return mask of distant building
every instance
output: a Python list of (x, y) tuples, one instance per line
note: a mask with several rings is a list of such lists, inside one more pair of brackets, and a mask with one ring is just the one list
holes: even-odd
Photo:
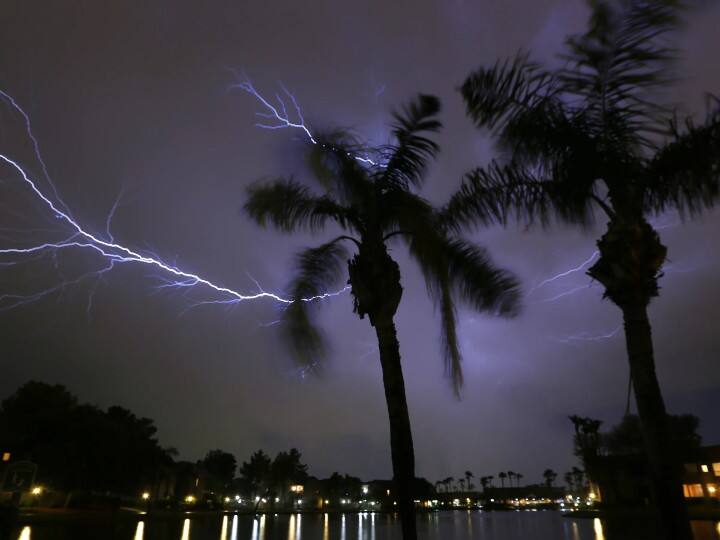
[[(591, 477), (599, 493), (599, 498), (604, 503), (610, 505), (647, 505), (650, 500), (649, 468), (643, 454), (598, 456), (593, 460)], [(706, 502), (720, 502), (720, 445), (699, 448), (690, 452), (684, 459), (682, 478), (684, 495), (689, 501)]]

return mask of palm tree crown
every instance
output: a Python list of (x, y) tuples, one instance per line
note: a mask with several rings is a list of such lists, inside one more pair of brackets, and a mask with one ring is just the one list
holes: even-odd
[[(324, 193), (315, 194), (306, 186), (289, 178), (251, 186), (245, 209), (259, 225), (271, 224), (285, 233), (304, 229), (317, 233), (332, 220), (344, 233), (323, 244), (300, 252), (296, 259), (297, 272), (289, 287), (292, 302), (283, 314), (285, 334), (302, 361), (313, 364), (323, 357), (325, 349), (321, 334), (312, 323), (312, 309), (320, 303), (303, 300), (327, 292), (349, 276), (354, 300), (354, 310), (362, 319), (367, 313), (373, 326), (382, 304), (388, 304), (394, 313), (397, 304), (373, 295), (376, 290), (394, 290), (399, 302), (399, 270), (394, 262), (377, 262), (389, 258), (386, 249), (388, 242), (396, 238), (404, 240), (413, 259), (420, 265), (429, 292), (441, 312), (444, 358), (456, 392), (462, 384), (461, 358), (456, 335), (455, 300), (461, 300), (478, 310), (509, 316), (517, 311), (519, 296), (518, 284), (512, 275), (493, 266), (486, 251), (442, 229), (439, 215), (429, 202), (415, 193), (423, 184), (426, 164), (438, 154), (438, 145), (427, 136), (440, 129), (438, 99), (422, 94), (401, 112), (395, 114), (392, 130), (396, 143), (368, 151), (346, 134), (338, 133), (316, 138), (319, 143), (310, 147), (310, 158), (316, 180)], [(345, 265), (349, 258), (348, 244), (356, 249), (356, 255)], [(374, 164), (356, 157), (372, 155)], [(377, 281), (386, 282), (384, 287), (378, 287)]]

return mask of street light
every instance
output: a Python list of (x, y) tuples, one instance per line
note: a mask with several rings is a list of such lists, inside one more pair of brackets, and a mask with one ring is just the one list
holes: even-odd
[(145, 501), (149, 500), (150, 496), (150, 493), (148, 492), (143, 492), (141, 496), (141, 498)]
[(43, 493), (43, 488), (40, 486), (36, 486), (31, 489), (31, 494), (37, 496)]

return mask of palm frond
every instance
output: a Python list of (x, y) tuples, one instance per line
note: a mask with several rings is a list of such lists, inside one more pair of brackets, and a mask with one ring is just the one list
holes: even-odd
[(613, 1), (607, 0), (592, 0), (593, 9), (588, 30), (585, 34), (570, 37), (566, 42), (569, 52), (565, 57), (570, 63), (559, 75), (564, 92), (582, 97), (585, 113), (595, 119), (596, 129), (605, 135), (606, 140), (646, 147), (653, 145), (646, 133), (656, 134), (668, 111), (665, 107), (645, 99), (646, 93), (668, 83), (669, 65), (675, 56), (675, 50), (668, 45), (669, 34), (679, 26), (679, 2), (636, 0)]
[(425, 134), (439, 131), (442, 125), (436, 117), (440, 110), (440, 102), (436, 97), (421, 94), (401, 111), (393, 114), (395, 121), (392, 127), (392, 133), (397, 143), (384, 149), (384, 167), (378, 171), (380, 182), (383, 187), (399, 187), (406, 189), (410, 186), (418, 186), (422, 183), (424, 171), (428, 163), (439, 151), (439, 145)]
[(326, 293), (336, 287), (344, 275), (348, 258), (348, 252), (342, 244), (343, 237), (339, 237), (317, 247), (304, 249), (296, 256), (295, 265), (296, 271), (289, 287), (292, 303), (287, 306), (282, 317), (282, 325), (283, 333), (291, 348), (295, 353), (298, 360), (304, 365), (314, 366), (325, 357), (326, 345), (322, 335), (313, 323), (311, 309), (319, 304), (318, 297)]
[(316, 137), (317, 143), (309, 148), (308, 160), (316, 180), (328, 191), (336, 194), (341, 203), (349, 205), (359, 203), (369, 198), (373, 192), (373, 183), (370, 179), (369, 174), (372, 167), (365, 162), (358, 159), (366, 156), (365, 150), (347, 131), (338, 131), (328, 134), (321, 134)]
[(554, 77), (540, 68), (538, 64), (531, 61), (526, 53), (521, 52), (513, 58), (497, 63), (492, 68), (480, 68), (466, 79), (460, 90), (466, 105), (467, 113), (475, 122), (478, 127), (500, 128), (517, 116), (531, 110), (545, 107), (555, 101), (556, 85)]
[(439, 309), (442, 321), (441, 333), (446, 371), (452, 381), (455, 394), (459, 393), (463, 378), (460, 352), (457, 338), (455, 300), (462, 300), (474, 309), (509, 316), (516, 314), (519, 293), (517, 283), (509, 273), (494, 267), (486, 253), (479, 248), (474, 249), (466, 242), (448, 237), (439, 215), (426, 200), (402, 189), (388, 195), (395, 211), (397, 234), (405, 240), (411, 256), (418, 264), (423, 274), (428, 292), (435, 305)]
[(244, 206), (245, 212), (262, 227), (270, 223), (283, 232), (292, 232), (303, 228), (315, 232), (323, 228), (328, 219), (333, 219), (342, 227), (354, 226), (351, 212), (328, 196), (314, 196), (307, 187), (292, 180), (281, 179), (270, 183), (255, 184), (248, 188), (248, 198)]
[(671, 125), (671, 141), (663, 147), (647, 165), (644, 176), (645, 208), (650, 211), (661, 212), (673, 207), (682, 213), (694, 215), (716, 203), (720, 197), (720, 101), (716, 100), (702, 125), (696, 125), (691, 119), (687, 119), (682, 126), (675, 120)]
[(474, 309), (480, 311), (508, 317), (514, 316), (519, 312), (521, 294), (519, 282), (516, 277), (509, 272), (494, 265), (487, 251), (480, 247), (458, 238), (454, 238), (447, 241), (445, 247), (445, 255), (447, 262), (449, 280), (456, 297)]
[(446, 375), (450, 378), (455, 396), (460, 398), (460, 392), (464, 382), (462, 366), (462, 355), (459, 346), (457, 331), (457, 324), (456, 309), (449, 281), (447, 275), (441, 278), (439, 285), (440, 293), (438, 301), (441, 317), (441, 337), (443, 348), (443, 355)]
[[(451, 198), (440, 214), (442, 226), (459, 233), (467, 224), (485, 226), (495, 224), (505, 225), (512, 217), (528, 226), (537, 222), (546, 227), (554, 216), (561, 221), (589, 225), (594, 221), (592, 206), (592, 180), (584, 184), (579, 183), (571, 171), (563, 171), (562, 176), (568, 178), (564, 181), (556, 181), (534, 174), (527, 167), (517, 163), (500, 164), (493, 161), (488, 167), (475, 169), (466, 175), (460, 189)], [(541, 168), (536, 172), (543, 173)]]

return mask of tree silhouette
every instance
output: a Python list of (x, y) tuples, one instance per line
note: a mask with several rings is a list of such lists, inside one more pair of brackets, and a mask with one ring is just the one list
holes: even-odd
[[(305, 228), (318, 233), (330, 220), (345, 233), (317, 247), (306, 249), (297, 256), (297, 271), (289, 289), (293, 301), (284, 311), (282, 328), (301, 362), (315, 367), (325, 352), (322, 336), (312, 323), (311, 310), (320, 303), (304, 300), (325, 293), (338, 283), (344, 275), (349, 277), (354, 310), (360, 318), (368, 317), (377, 335), (390, 427), (392, 461), (404, 539), (416, 539), (412, 484), (415, 472), (413, 444), (394, 318), (402, 295), (399, 266), (388, 253), (389, 242), (397, 240), (404, 241), (412, 257), (421, 267), (430, 295), (440, 310), (445, 361), (457, 393), (462, 382), (461, 358), (457, 340), (455, 302), (460, 299), (477, 309), (505, 315), (514, 315), (518, 301), (518, 288), (514, 277), (492, 265), (485, 251), (442, 229), (438, 211), (414, 192), (423, 185), (426, 165), (438, 153), (438, 145), (427, 135), (439, 130), (439, 101), (432, 96), (420, 96), (400, 113), (396, 113), (393, 128), (394, 144), (368, 151), (344, 133), (316, 138), (318, 144), (310, 145), (310, 156), (316, 178), (326, 193), (316, 196), (305, 186), (292, 180), (283, 179), (250, 187), (245, 209), (259, 225), (272, 224), (285, 233)], [(374, 156), (375, 165), (356, 159), (369, 153)], [(355, 249), (355, 254), (350, 261), (346, 243)]]
[(500, 479), (501, 483), (501, 487), (504, 488), (504, 482), (508, 475), (504, 472), (500, 472), (498, 475), (498, 476)]
[(471, 481), (474, 476), (472, 472), (470, 471), (465, 471), (465, 477), (468, 491), (472, 491), (474, 488), (474, 486)]
[(210, 488), (224, 493), (229, 488), (234, 478), (237, 463), (235, 457), (231, 454), (217, 449), (208, 452), (202, 462), (202, 464), (210, 475), (212, 480)]
[(556, 478), (557, 478), (557, 474), (554, 470), (550, 469), (546, 469), (543, 473), (543, 479), (544, 477), (545, 485), (548, 487), (552, 487)]
[(681, 539), (692, 538), (680, 484), (680, 464), (669, 451), (665, 406), (655, 371), (651, 329), (646, 307), (658, 293), (658, 281), (667, 251), (647, 219), (648, 215), (674, 209), (691, 216), (716, 202), (720, 188), (720, 117), (716, 100), (711, 102), (706, 118), (699, 124), (691, 120), (679, 121), (675, 112), (654, 100), (668, 80), (668, 69), (673, 53), (666, 40), (677, 27), (680, 2), (613, 1), (594, 0), (587, 33), (566, 40), (565, 66), (554, 71), (543, 69), (524, 54), (471, 74), (461, 88), (469, 116), (480, 126), (492, 129), (507, 159), (470, 172), (459, 195), (447, 207), (448, 222), (459, 228), (468, 223), (505, 223), (513, 212), (522, 222), (548, 224), (553, 217), (562, 222), (586, 226), (592, 223), (595, 211), (603, 212), (608, 220), (607, 231), (597, 244), (600, 257), (587, 273), (605, 287), (605, 296), (622, 311), (630, 372), (643, 432), (658, 520), (666, 538)]

